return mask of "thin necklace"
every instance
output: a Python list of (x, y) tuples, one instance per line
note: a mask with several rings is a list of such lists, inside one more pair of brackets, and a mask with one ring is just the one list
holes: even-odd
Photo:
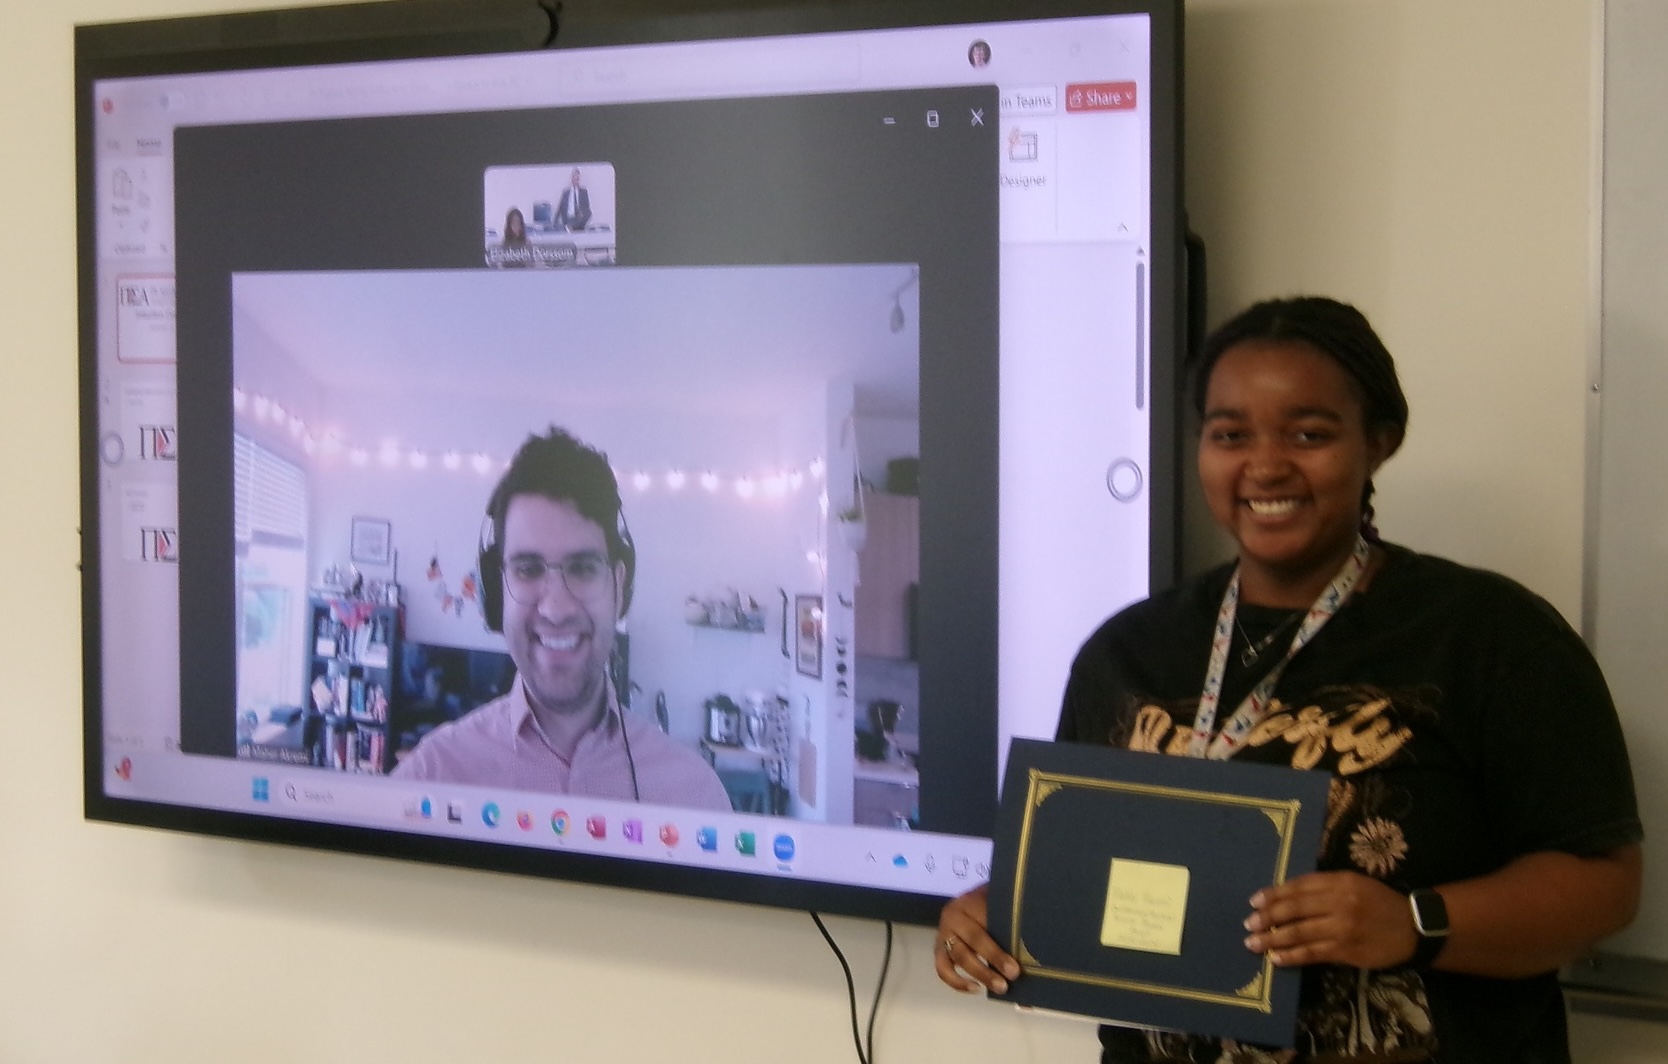
[(1214, 632), (1211, 654), (1186, 755), (1221, 760), (1233, 756), (1244, 744), (1251, 732), (1265, 719), (1273, 703), (1273, 693), (1290, 661), (1307, 646), (1345, 603), (1371, 562), (1371, 547), (1364, 537), (1358, 535), (1354, 550), (1337, 575), (1306, 612), (1283, 656), (1243, 700), (1219, 732), (1216, 723), (1230, 644), (1236, 624), (1240, 586), (1237, 567), (1223, 597)]
[(1254, 665), (1262, 655), (1294, 620), (1303, 615), (1301, 610), (1289, 616), (1259, 640), (1253, 641), (1236, 614), (1235, 623), (1246, 642), (1246, 646), (1239, 656), (1240, 666), (1248, 668)]

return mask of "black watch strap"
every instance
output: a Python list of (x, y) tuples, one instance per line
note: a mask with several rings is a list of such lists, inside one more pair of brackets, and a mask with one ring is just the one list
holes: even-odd
[(1449, 934), (1449, 924), (1446, 906), (1441, 894), (1434, 889), (1420, 888), (1409, 893), (1408, 898), (1417, 938), (1415, 949), (1410, 962), (1414, 967), (1429, 968), (1445, 945)]

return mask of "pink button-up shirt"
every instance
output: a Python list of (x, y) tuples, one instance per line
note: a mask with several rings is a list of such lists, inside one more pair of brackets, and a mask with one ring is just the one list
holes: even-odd
[(429, 732), (414, 750), (403, 757), (391, 775), (401, 778), (633, 801), (633, 767), (638, 801), (672, 806), (729, 810), (731, 802), (714, 769), (696, 752), (676, 742), (639, 714), (622, 714), (611, 687), (602, 722), (581, 736), (570, 761), (558, 756), (536, 719), (519, 676), (509, 693)]

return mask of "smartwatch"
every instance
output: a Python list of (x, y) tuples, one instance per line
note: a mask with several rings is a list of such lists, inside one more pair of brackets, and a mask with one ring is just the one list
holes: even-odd
[(1444, 899), (1438, 891), (1428, 888), (1412, 890), (1408, 896), (1413, 922), (1418, 938), (1410, 963), (1416, 967), (1428, 968), (1442, 949), (1450, 932), (1450, 927)]

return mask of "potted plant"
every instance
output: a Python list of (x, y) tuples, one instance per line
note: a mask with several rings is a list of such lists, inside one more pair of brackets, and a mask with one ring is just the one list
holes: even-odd
[(866, 541), (867, 531), (863, 481), (858, 453), (855, 422), (849, 415), (842, 427), (842, 445), (847, 441), (849, 432), (851, 463), (851, 493), (850, 502), (836, 513), (842, 540), (852, 552), (861, 552)]
[(858, 490), (855, 503), (837, 512), (837, 517), (842, 540), (849, 549), (859, 553), (865, 545), (867, 532), (866, 517), (861, 500), (861, 490)]

